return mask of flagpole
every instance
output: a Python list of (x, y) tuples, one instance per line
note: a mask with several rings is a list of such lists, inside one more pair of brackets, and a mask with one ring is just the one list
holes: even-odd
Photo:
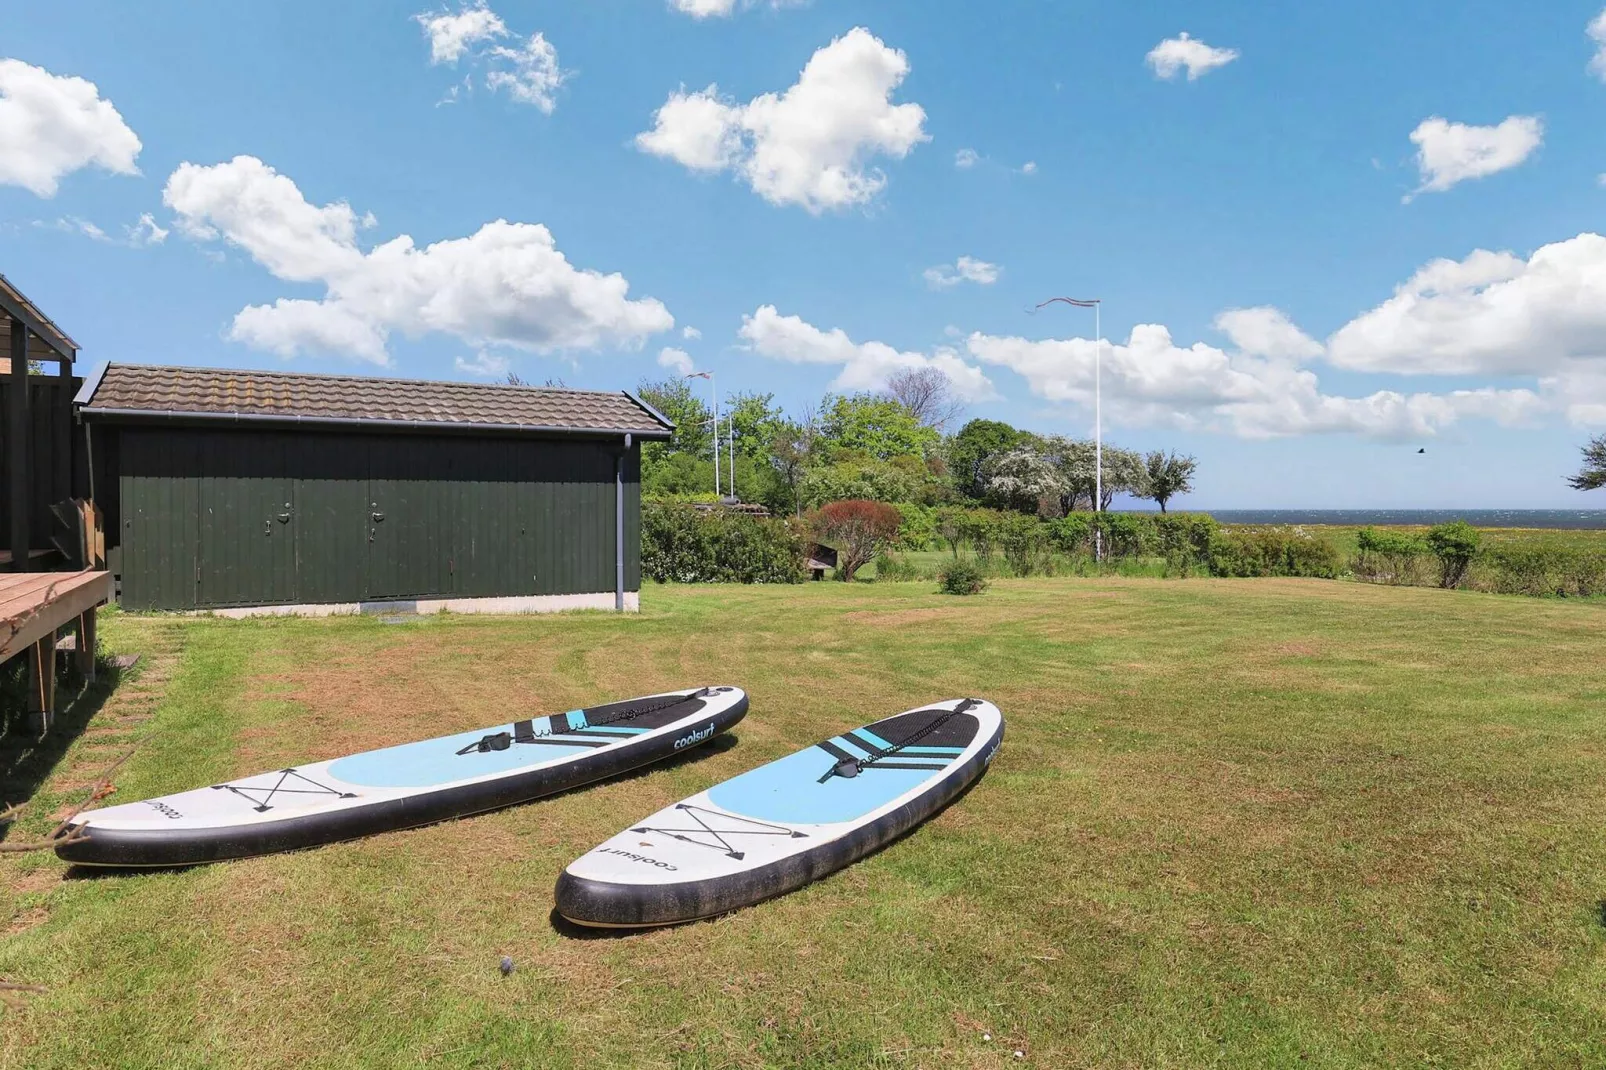
[[(1102, 513), (1102, 428), (1101, 395), (1102, 331), (1101, 324), (1102, 299), (1079, 299), (1063, 297), (1054, 297), (1036, 305), (1030, 312), (1034, 312), (1053, 303), (1063, 303), (1082, 308), (1092, 307), (1095, 312), (1095, 494), (1091, 509), (1096, 514)], [(1102, 561), (1102, 525), (1094, 522), (1095, 559)]]
[[(714, 474), (716, 501), (721, 498), (722, 489), (718, 435), (719, 412), (717, 386), (713, 371), (687, 373), (683, 378), (705, 378), (710, 382), (713, 402), (713, 415), (711, 428), (713, 441)], [(734, 481), (734, 470), (731, 477)], [(734, 460), (731, 467), (734, 468)]]
[[(1095, 302), (1095, 440), (1096, 454), (1095, 465), (1096, 499), (1094, 507), (1095, 514), (1102, 513), (1102, 430), (1101, 407), (1101, 369), (1102, 347), (1101, 318), (1101, 300)], [(1095, 525), (1095, 561), (1102, 561), (1102, 525)]]

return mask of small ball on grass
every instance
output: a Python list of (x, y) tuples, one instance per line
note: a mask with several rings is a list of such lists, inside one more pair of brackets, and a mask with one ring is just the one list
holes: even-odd
[(504, 955), (501, 956), (499, 965), (500, 971), (503, 976), (509, 976), (514, 972), (515, 968), (513, 960), (510, 956)]

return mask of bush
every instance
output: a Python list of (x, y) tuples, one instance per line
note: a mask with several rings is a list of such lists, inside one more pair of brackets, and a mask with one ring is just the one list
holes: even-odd
[(1461, 520), (1434, 526), (1426, 533), (1426, 543), (1438, 560), (1440, 567), (1440, 586), (1446, 588), (1460, 587), (1477, 553), (1481, 539), (1480, 533), (1465, 521)]
[(965, 511), (958, 523), (962, 539), (967, 542), (980, 561), (985, 565), (990, 562), (998, 544), (999, 537), (1006, 514), (991, 509), (973, 509)]
[(1357, 555), (1353, 569), (1359, 577), (1373, 581), (1396, 584), (1412, 584), (1420, 582), (1424, 558), (1432, 552), (1426, 539), (1414, 533), (1364, 527), (1357, 534)]
[(974, 563), (963, 561), (954, 561), (945, 565), (937, 574), (940, 592), (956, 595), (972, 595), (981, 593), (989, 585), (982, 569)]
[(1230, 577), (1267, 577), (1280, 576), (1334, 578), (1338, 573), (1339, 553), (1332, 543), (1297, 526), (1218, 528), (1210, 549), (1209, 567), (1212, 575)]
[(1016, 577), (1026, 577), (1038, 572), (1051, 572), (1051, 557), (1046, 525), (1033, 516), (1011, 514), (1003, 517), (997, 528), (997, 539), (1006, 561)]
[(897, 549), (903, 552), (916, 552), (942, 548), (937, 529), (938, 511), (933, 507), (909, 503), (899, 503), (895, 505), (900, 515), (900, 526), (894, 542)]
[(642, 574), (658, 582), (683, 582), (791, 583), (805, 580), (806, 545), (801, 531), (793, 521), (763, 518), (722, 510), (700, 511), (686, 504), (645, 503), (642, 512)]
[(845, 581), (852, 581), (857, 570), (875, 558), (888, 543), (897, 536), (902, 519), (897, 509), (881, 502), (857, 499), (829, 503), (814, 511), (809, 518), (809, 527), (818, 541), (838, 551), (838, 567)]
[(1541, 543), (1530, 545), (1508, 545), (1492, 547), (1480, 556), (1471, 586), (1496, 593), (1562, 597), (1583, 597), (1606, 594), (1606, 552), (1551, 545)]

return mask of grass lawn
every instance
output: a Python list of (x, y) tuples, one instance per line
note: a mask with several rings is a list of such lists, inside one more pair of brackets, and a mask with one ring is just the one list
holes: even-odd
[[(927, 584), (813, 584), (791, 588), (648, 588), (640, 617), (440, 618), (389, 626), (373, 618), (243, 622), (112, 615), (103, 631), (111, 649), (145, 654), (65, 752), (4, 750), (11, 794), (52, 767), (18, 834), (37, 832), (129, 737), (146, 740), (117, 780), (120, 801), (370, 747), (674, 686), (734, 682), (753, 696), (737, 742), (646, 773), (487, 816), (315, 850), (178, 872), (75, 878), (52, 856), (0, 856), (0, 977), (49, 986), (0, 1016), (0, 1065), (12, 1067), (1079, 1067), (1602, 1066), (1606, 1048), (1606, 605), (1314, 581), (1001, 580), (978, 599), (943, 598)], [(562, 866), (636, 817), (828, 734), (935, 697), (975, 694), (996, 700), (1009, 722), (1001, 755), (976, 789), (908, 839), (806, 890), (714, 921), (620, 938), (576, 939), (550, 924), (551, 887)]]

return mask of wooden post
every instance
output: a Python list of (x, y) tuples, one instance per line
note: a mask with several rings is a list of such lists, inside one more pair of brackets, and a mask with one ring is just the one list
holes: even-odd
[(13, 571), (28, 571), (31, 543), (31, 519), (29, 514), (32, 492), (30, 475), (31, 469), (28, 357), (28, 330), (21, 320), (12, 317), (10, 331), (10, 430), (8, 448), (10, 515), (10, 547)]
[(96, 676), (96, 625), (97, 609), (92, 607), (77, 618), (77, 641), (74, 655), (76, 668), (86, 683), (94, 683)]
[(41, 737), (48, 731), (55, 710), (55, 691), (56, 673), (55, 636), (53, 632), (32, 645), (29, 654), (29, 682), (28, 698), (32, 724)]
[(53, 401), (56, 409), (54, 416), (54, 488), (48, 500), (72, 499), (78, 495), (80, 489), (74, 485), (73, 444), (72, 426), (73, 422), (72, 400), (75, 392), (73, 388), (72, 360), (58, 353), (58, 373)]

